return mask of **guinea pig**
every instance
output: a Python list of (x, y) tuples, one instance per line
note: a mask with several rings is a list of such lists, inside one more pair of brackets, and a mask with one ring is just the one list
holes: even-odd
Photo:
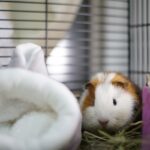
[(80, 105), (83, 116), (83, 129), (86, 130), (92, 131), (100, 129), (110, 130), (111, 131), (115, 131), (121, 128), (122, 128), (129, 123), (132, 122), (135, 115), (135, 108), (138, 108), (140, 103), (140, 98), (137, 87), (126, 77), (120, 73), (98, 73), (92, 77), (90, 81), (86, 84), (85, 90), (81, 96), (80, 101)]

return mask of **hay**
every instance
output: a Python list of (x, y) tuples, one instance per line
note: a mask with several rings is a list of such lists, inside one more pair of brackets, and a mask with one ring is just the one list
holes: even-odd
[(115, 133), (109, 133), (105, 131), (100, 130), (95, 133), (96, 134), (86, 131), (84, 131), (82, 137), (82, 141), (79, 150), (116, 150), (139, 150), (141, 146), (141, 133), (142, 121), (137, 121), (139, 122), (132, 123), (130, 124), (126, 127), (120, 130)]

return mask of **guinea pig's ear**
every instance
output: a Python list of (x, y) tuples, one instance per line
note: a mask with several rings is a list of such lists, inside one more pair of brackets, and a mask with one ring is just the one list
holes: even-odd
[(94, 85), (90, 82), (89, 82), (85, 84), (85, 89), (90, 90), (88, 91), (93, 91), (95, 89)]
[(92, 83), (89, 82), (85, 84), (84, 87), (85, 89), (89, 89), (89, 88), (93, 87)]
[(112, 84), (114, 85), (122, 88), (125, 89), (128, 87), (129, 83), (128, 79), (126, 77), (119, 73), (118, 72), (112, 80)]
[(89, 92), (90, 96), (94, 98), (95, 96), (94, 97), (95, 89), (95, 85), (91, 82), (89, 82), (85, 84), (85, 90), (86, 88)]
[(96, 79), (92, 80), (89, 81), (89, 82), (85, 84), (85, 89), (94, 89), (94, 91), (96, 87), (99, 83), (100, 85), (100, 81)]
[(127, 85), (128, 87), (128, 82), (124, 81), (113, 81), (112, 84), (119, 87), (126, 89)]

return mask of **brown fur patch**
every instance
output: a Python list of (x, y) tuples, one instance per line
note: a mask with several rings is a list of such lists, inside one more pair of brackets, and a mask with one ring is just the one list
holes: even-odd
[(139, 96), (137, 87), (127, 78), (121, 74), (119, 73), (115, 74), (117, 75), (112, 79), (112, 84), (116, 86), (118, 86), (126, 90), (130, 93), (131, 93), (131, 94), (138, 102), (139, 104), (140, 97)]
[(93, 79), (95, 80), (92, 80), (88, 83), (87, 83), (86, 87), (88, 91), (88, 93), (85, 98), (84, 101), (82, 108), (82, 111), (86, 109), (87, 107), (92, 106), (94, 105), (95, 97), (95, 90), (97, 85), (101, 83), (100, 82), (98, 79)]

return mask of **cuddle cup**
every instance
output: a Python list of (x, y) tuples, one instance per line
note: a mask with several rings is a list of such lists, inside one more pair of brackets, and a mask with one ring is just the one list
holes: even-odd
[(73, 94), (62, 84), (51, 79), (46, 76), (26, 70), (18, 69), (1, 69), (0, 72), (1, 77), (0, 80), (0, 150), (76, 150), (80, 143), (81, 135), (81, 115), (77, 101)]

